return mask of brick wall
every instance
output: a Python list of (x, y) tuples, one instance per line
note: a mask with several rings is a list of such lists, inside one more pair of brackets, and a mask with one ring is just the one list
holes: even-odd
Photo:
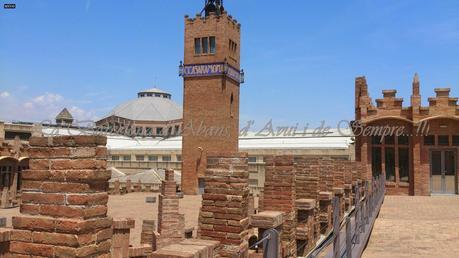
[(106, 138), (97, 136), (71, 136), (66, 137), (31, 137), (30, 142), (30, 169), (22, 173), (22, 203), (20, 208), (21, 216), (13, 217), (13, 224), (14, 230), (11, 234), (10, 251), (14, 257), (22, 257), (21, 255), (48, 257), (110, 257), (112, 230), (112, 219), (107, 216), (107, 207), (108, 195), (106, 191), (110, 174), (106, 169)]

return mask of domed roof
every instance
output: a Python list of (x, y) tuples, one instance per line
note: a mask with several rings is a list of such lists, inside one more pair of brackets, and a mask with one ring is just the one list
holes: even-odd
[(138, 121), (169, 121), (182, 119), (183, 110), (180, 106), (171, 100), (171, 95), (168, 93), (158, 89), (150, 89), (138, 93), (138, 98), (121, 104), (116, 107), (109, 113), (108, 117), (115, 116)]

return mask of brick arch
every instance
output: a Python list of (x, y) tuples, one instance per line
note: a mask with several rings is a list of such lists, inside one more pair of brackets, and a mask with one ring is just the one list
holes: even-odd
[(440, 115), (438, 116), (434, 116), (426, 118), (420, 120), (419, 123), (424, 122), (435, 120), (439, 120), (441, 119), (448, 120), (459, 121), (459, 116), (446, 116)]
[(382, 117), (378, 117), (371, 119), (370, 119), (363, 121), (367, 124), (372, 124), (376, 122), (388, 120), (388, 121), (392, 120), (396, 120), (403, 121), (412, 125), (413, 121), (403, 117), (397, 116), (380, 116)]

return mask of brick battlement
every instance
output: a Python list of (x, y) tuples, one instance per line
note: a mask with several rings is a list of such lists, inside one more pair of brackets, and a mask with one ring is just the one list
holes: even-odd
[(200, 13), (196, 14), (195, 18), (191, 18), (190, 16), (186, 15), (185, 16), (185, 23), (188, 25), (194, 25), (207, 23), (212, 22), (219, 22), (224, 20), (228, 21), (228, 23), (233, 25), (238, 31), (240, 31), (241, 25), (240, 23), (225, 11), (220, 16), (214, 13), (212, 13), (208, 16), (202, 16)]
[(458, 110), (459, 108), (457, 104), (459, 98), (450, 97), (451, 88), (436, 88), (435, 90), (436, 96), (428, 98), (429, 106), (422, 106), (421, 103), (419, 76), (415, 75), (412, 87), (411, 106), (407, 107), (403, 107), (403, 98), (397, 98), (396, 96), (397, 90), (383, 90), (383, 98), (375, 99), (376, 107), (373, 103), (369, 95), (367, 82), (365, 77), (358, 77), (355, 79), (356, 105), (356, 119), (364, 122), (382, 118), (383, 117), (400, 117), (415, 122), (434, 116), (448, 116), (458, 118), (459, 113)]

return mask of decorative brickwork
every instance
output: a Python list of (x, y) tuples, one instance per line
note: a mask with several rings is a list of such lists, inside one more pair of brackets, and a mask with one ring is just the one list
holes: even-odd
[(211, 154), (207, 161), (207, 167), (205, 179), (205, 191), (202, 197), (202, 205), (199, 216), (199, 222), (198, 237), (203, 239), (220, 241), (221, 245), (218, 252), (219, 257), (247, 257), (248, 253), (248, 227), (249, 223), (248, 212), (249, 191), (248, 184), (248, 159), (246, 153), (222, 154)]
[(283, 231), (281, 236), (282, 244), (282, 257), (290, 257), (296, 255), (296, 210), (295, 206), (296, 194), (295, 180), (296, 176), (296, 171), (293, 156), (265, 156), (266, 170), (263, 204), (266, 210), (268, 209), (274, 211), (280, 211), (285, 213), (285, 222), (283, 226)]
[[(429, 195), (433, 192), (447, 193), (451, 194), (458, 193), (459, 187), (458, 182), (459, 166), (453, 171), (449, 172), (451, 178), (443, 179), (440, 171), (431, 177), (431, 168), (435, 163), (442, 163), (440, 156), (444, 154), (437, 154), (435, 162), (433, 162), (432, 151), (443, 151), (447, 147), (452, 160), (458, 164), (459, 156), (458, 146), (453, 143), (453, 137), (459, 135), (459, 107), (457, 103), (458, 99), (450, 96), (450, 88), (435, 88), (436, 97), (428, 98), (428, 106), (423, 106), (420, 91), (420, 77), (416, 74), (413, 79), (411, 101), (410, 106), (403, 106), (403, 99), (396, 96), (397, 90), (383, 90), (383, 97), (373, 102), (369, 94), (367, 82), (365, 77), (358, 77), (355, 81), (355, 120), (360, 122), (361, 126), (353, 128), (356, 135), (356, 160), (362, 162), (362, 168), (366, 176), (360, 179), (367, 180), (380, 173), (386, 178), (386, 188), (388, 194), (408, 195)], [(409, 139), (403, 139), (392, 133), (392, 137), (387, 141), (378, 142), (374, 137), (362, 134), (363, 130), (376, 126), (403, 127), (402, 136), (407, 136)], [(428, 134), (434, 142), (425, 143), (423, 138)], [(387, 154), (390, 158), (386, 160), (384, 151), (388, 148), (393, 148)], [(408, 148), (408, 153), (402, 152), (401, 148)], [(439, 143), (440, 136), (444, 139), (442, 143)], [(397, 162), (402, 156), (404, 162)], [(377, 154), (379, 149), (382, 154)]]
[(13, 217), (13, 226), (15, 230), (11, 233), (10, 252), (15, 257), (23, 255), (46, 257), (110, 257), (112, 230), (112, 219), (107, 217), (107, 204), (108, 198), (107, 189), (110, 172), (106, 170), (106, 138), (97, 136), (51, 137), (31, 137), (30, 142), (30, 169), (22, 173), (23, 185), (21, 212), (22, 216)]
[[(183, 132), (182, 155), (183, 160), (182, 173), (182, 191), (186, 194), (198, 194), (198, 178), (202, 178), (206, 169), (207, 156), (209, 152), (238, 152), (239, 126), (239, 107), (240, 83), (224, 75), (211, 76), (205, 75), (184, 78)], [(225, 63), (239, 72), (240, 66), (240, 37), (241, 25), (224, 11), (221, 15), (211, 14), (203, 18), (199, 15), (195, 18), (185, 17), (185, 39), (184, 66), (191, 65)], [(195, 40), (211, 37), (215, 37), (216, 50), (214, 54), (195, 54)], [(231, 52), (229, 44), (230, 40), (236, 45), (236, 49)]]

